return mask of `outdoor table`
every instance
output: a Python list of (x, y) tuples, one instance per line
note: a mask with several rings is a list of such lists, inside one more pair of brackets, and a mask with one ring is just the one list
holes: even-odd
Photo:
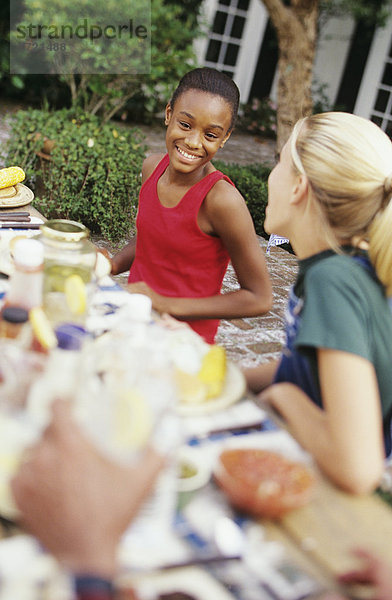
[[(287, 592), (281, 591), (279, 580), (283, 568), (275, 582), (276, 573), (273, 566), (271, 570), (260, 568), (260, 591), (259, 600), (300, 600), (300, 598), (318, 598), (323, 590), (337, 590), (345, 594), (353, 593), (353, 590), (345, 590), (336, 582), (337, 575), (358, 566), (358, 560), (353, 554), (353, 549), (362, 548), (372, 552), (392, 567), (392, 509), (375, 493), (356, 496), (339, 489), (312, 464), (316, 476), (315, 492), (309, 503), (303, 507), (288, 513), (278, 520), (262, 519), (251, 519), (263, 532), (266, 542), (275, 542), (283, 549)], [(177, 570), (179, 582), (191, 581), (193, 577), (198, 577), (201, 571), (219, 582), (222, 571), (218, 567), (202, 566), (185, 567)], [(294, 577), (293, 581), (308, 578), (308, 590), (306, 594), (290, 591), (290, 577)], [(253, 597), (230, 592), (229, 587), (224, 591), (230, 595), (222, 595), (223, 600)], [(155, 576), (165, 581), (165, 577), (171, 577), (171, 581), (176, 582), (175, 573), (168, 574), (164, 571), (158, 569)], [(130, 585), (141, 580), (139, 574), (136, 578), (130, 576), (122, 579), (122, 585)], [(258, 401), (255, 397), (247, 393), (244, 399), (237, 404), (237, 411), (243, 401)], [(215, 596), (200, 595), (200, 600), (208, 600), (221, 597), (215, 590)], [(279, 427), (278, 432), (293, 441), (288, 431)], [(205, 494), (204, 507), (210, 497), (209, 492), (201, 490), (199, 494)], [(265, 436), (269, 433), (261, 430), (251, 436)], [(353, 594), (350, 598), (363, 598), (367, 596)], [(231, 567), (229, 561), (225, 567), (229, 573)], [(246, 590), (246, 573), (242, 582)], [(221, 577), (221, 583), (227, 583), (227, 578)], [(245, 448), (247, 445), (246, 436), (243, 436)], [(274, 424), (283, 424), (279, 419)], [(208, 484), (215, 488), (215, 483)], [(200, 519), (206, 518), (202, 513)], [(274, 418), (267, 408), (270, 417)], [(182, 590), (189, 593), (189, 589)]]
[(277, 522), (261, 520), (269, 539), (281, 542), (293, 560), (329, 588), (335, 588), (337, 575), (357, 567), (359, 562), (352, 553), (353, 549), (362, 548), (372, 552), (390, 565), (392, 573), (392, 510), (376, 493), (357, 496), (344, 492), (331, 483), (325, 476), (318, 472), (314, 498), (305, 506), (287, 514)]
[(1, 213), (16, 213), (21, 211), (25, 211), (29, 213), (31, 217), (37, 217), (43, 220), (47, 219), (36, 209), (30, 204), (26, 205), (21, 207), (10, 207), (2, 206), (0, 209), (0, 219), (1, 217)]
[[(355, 496), (338, 489), (315, 467), (316, 473), (315, 495), (306, 506), (291, 512), (277, 521), (262, 519), (254, 522), (262, 527), (267, 540), (278, 542), (283, 548), (288, 561), (315, 580), (324, 589), (337, 589), (336, 575), (352, 568), (357, 564), (352, 552), (354, 548), (362, 547), (373, 552), (389, 564), (392, 572), (392, 510), (375, 494)], [(4, 538), (19, 532), (18, 527), (0, 518), (0, 538)], [(280, 420), (265, 406), (259, 407), (266, 412), (266, 417), (290, 440), (290, 435)], [(196, 577), (198, 573), (207, 571), (201, 566), (175, 570)], [(247, 392), (236, 406), (239, 411), (244, 402), (259, 404), (258, 399)], [(294, 596), (268, 595), (268, 584), (264, 591), (264, 596), (260, 593), (260, 600), (278, 598), (293, 600)], [(200, 600), (219, 600), (220, 596), (215, 592), (211, 595), (200, 596)], [(33, 216), (45, 218), (29, 204), (25, 209)], [(132, 583), (132, 576), (121, 578), (121, 585)], [(269, 435), (262, 430), (251, 435), (265, 436)], [(225, 589), (226, 595), (221, 598), (236, 598)], [(316, 593), (307, 597), (317, 597)], [(211, 577), (210, 569), (207, 577)], [(222, 492), (223, 502), (226, 502)]]

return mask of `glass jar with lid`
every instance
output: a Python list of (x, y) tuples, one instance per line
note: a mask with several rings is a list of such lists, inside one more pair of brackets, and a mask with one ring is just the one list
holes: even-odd
[(89, 239), (89, 230), (82, 224), (75, 221), (60, 219), (47, 220), (40, 228), (41, 232), (40, 238), (44, 246), (43, 307), (52, 324), (67, 322), (83, 323), (86, 316), (88, 300), (93, 288), (97, 252), (95, 246)]

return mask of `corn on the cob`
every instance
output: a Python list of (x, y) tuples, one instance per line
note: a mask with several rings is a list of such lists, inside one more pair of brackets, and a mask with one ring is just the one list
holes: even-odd
[(213, 344), (203, 358), (201, 368), (198, 374), (199, 380), (206, 385), (206, 394), (207, 398), (211, 398), (221, 395), (226, 375), (226, 353), (223, 347)]
[(10, 167), (6, 168), (0, 169), (0, 189), (1, 189), (13, 186), (21, 182), (25, 179), (25, 174), (23, 170), (19, 167)]

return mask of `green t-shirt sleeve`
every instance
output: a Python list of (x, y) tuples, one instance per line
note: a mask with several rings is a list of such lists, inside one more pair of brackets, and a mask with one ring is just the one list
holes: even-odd
[(301, 314), (301, 323), (297, 338), (296, 345), (304, 351), (308, 348), (330, 348), (355, 354), (370, 360), (369, 338), (367, 334), (366, 299), (356, 276), (355, 269), (351, 269), (349, 265), (339, 264), (339, 262), (326, 260), (314, 265), (306, 275), (304, 288), (305, 296), (304, 304)]

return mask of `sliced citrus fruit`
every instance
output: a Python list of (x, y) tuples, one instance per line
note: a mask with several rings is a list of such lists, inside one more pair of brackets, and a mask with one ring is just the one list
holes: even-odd
[(198, 375), (188, 373), (176, 368), (174, 372), (174, 378), (180, 403), (193, 404), (198, 404), (203, 402), (207, 399), (206, 396), (207, 389), (205, 384), (199, 379)]
[(153, 420), (151, 411), (144, 397), (136, 390), (124, 388), (118, 392), (116, 405), (114, 426), (115, 443), (121, 448), (139, 449), (146, 444), (151, 434), (153, 426)]
[(81, 315), (86, 311), (87, 301), (87, 293), (85, 284), (79, 274), (74, 274), (66, 278), (64, 286), (67, 304), (72, 314), (77, 315)]
[(48, 350), (57, 346), (57, 339), (51, 324), (46, 314), (41, 307), (35, 307), (29, 310), (29, 318), (32, 328), (34, 336), (36, 337), (38, 341), (45, 350)]

